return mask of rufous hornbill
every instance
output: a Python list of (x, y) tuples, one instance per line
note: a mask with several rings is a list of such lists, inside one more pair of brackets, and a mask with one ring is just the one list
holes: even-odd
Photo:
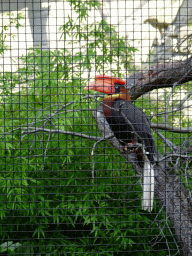
[(94, 82), (88, 85), (83, 89), (88, 90), (94, 90), (108, 94), (103, 98), (103, 112), (109, 124), (111, 129), (121, 145), (123, 145), (126, 150), (131, 147), (137, 153), (137, 157), (138, 163), (144, 169), (143, 174), (143, 190), (142, 209), (151, 212), (153, 207), (154, 189), (154, 163), (155, 145), (153, 137), (150, 126), (149, 120), (146, 114), (139, 108), (133, 105), (130, 100), (130, 96), (128, 91), (125, 86), (126, 82), (124, 80), (104, 75), (97, 75)]

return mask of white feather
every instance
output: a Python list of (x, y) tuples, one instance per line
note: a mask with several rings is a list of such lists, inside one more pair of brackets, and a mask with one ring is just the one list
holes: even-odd
[(143, 191), (142, 208), (143, 210), (147, 210), (150, 212), (151, 212), (153, 208), (154, 190), (154, 169), (147, 156), (145, 151), (144, 152), (143, 151), (145, 160), (144, 164), (143, 179)]

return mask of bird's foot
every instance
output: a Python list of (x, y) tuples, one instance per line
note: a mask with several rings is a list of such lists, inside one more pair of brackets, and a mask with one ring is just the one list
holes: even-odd
[(126, 152), (130, 151), (128, 152), (137, 153), (141, 153), (141, 148), (142, 144), (133, 142), (131, 143), (129, 143), (125, 145), (124, 149)]

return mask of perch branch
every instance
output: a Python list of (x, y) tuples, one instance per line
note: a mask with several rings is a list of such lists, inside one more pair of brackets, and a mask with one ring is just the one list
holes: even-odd
[[(162, 160), (155, 168), (155, 193), (156, 197), (161, 203), (165, 208), (167, 217), (171, 222), (175, 230), (177, 237), (181, 244), (183, 249), (184, 255), (188, 255), (192, 254), (191, 239), (190, 233), (192, 229), (192, 220), (188, 216), (190, 211), (192, 214), (192, 206), (188, 199), (185, 189), (183, 185), (178, 178), (175, 172), (167, 167), (165, 169), (166, 163)], [(98, 125), (100, 130), (105, 137), (110, 136), (113, 134), (103, 114), (102, 109), (102, 104), (96, 109), (98, 110), (93, 111), (93, 115)], [(131, 163), (140, 176), (142, 175), (142, 169), (138, 165), (136, 159), (136, 154), (132, 153), (127, 154), (121, 150), (122, 147), (116, 138), (114, 136), (109, 140), (113, 146), (118, 149), (121, 155), (130, 163)]]
[[(179, 166), (179, 159), (182, 158), (189, 159), (189, 155), (179, 154), (175, 146), (166, 141), (172, 149), (173, 153), (157, 161), (157, 165), (155, 167), (155, 194), (157, 198), (165, 208), (166, 214), (166, 218), (170, 220), (175, 230), (176, 235), (182, 247), (183, 255), (192, 255), (191, 231), (192, 229), (192, 219), (190, 218), (192, 211), (192, 205), (190, 202), (188, 194), (183, 185), (178, 178), (177, 174), (173, 168), (169, 168), (165, 160), (169, 157), (170, 158), (177, 157), (176, 165)], [(133, 76), (127, 77), (127, 84), (131, 83), (129, 89), (131, 95), (131, 99), (134, 100), (148, 91), (162, 87), (173, 87), (172, 92), (176, 86), (188, 81), (192, 80), (192, 61), (191, 58), (189, 60), (172, 64), (168, 63), (161, 64), (154, 67), (149, 70), (137, 73), (133, 78)], [(112, 132), (103, 114), (102, 104), (92, 113), (103, 135), (108, 136), (112, 134)], [(131, 163), (140, 176), (142, 175), (142, 171), (139, 167), (136, 161), (135, 154), (131, 153), (127, 154), (123, 152), (122, 147), (116, 138), (113, 137), (109, 140), (114, 147), (118, 149), (121, 155), (130, 163)], [(192, 128), (179, 128), (170, 126), (166, 124), (152, 124), (151, 128), (162, 129), (177, 132), (192, 132)], [(165, 114), (167, 114), (167, 110), (170, 100), (170, 96), (166, 107)], [(159, 159), (159, 155), (156, 159)]]
[(127, 83), (131, 98), (133, 101), (144, 94), (155, 89), (173, 87), (173, 83), (180, 81), (178, 85), (179, 86), (183, 85), (182, 84), (192, 80), (192, 56), (188, 59), (183, 61), (176, 61), (171, 63), (169, 62), (164, 63), (155, 65), (146, 70), (138, 72), (126, 77), (126, 83)]

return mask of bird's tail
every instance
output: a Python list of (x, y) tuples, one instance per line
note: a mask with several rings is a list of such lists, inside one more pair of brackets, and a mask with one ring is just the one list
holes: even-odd
[(147, 210), (150, 212), (151, 212), (153, 208), (154, 190), (154, 169), (147, 156), (145, 155), (144, 169), (143, 180), (143, 191), (142, 208), (143, 210)]

